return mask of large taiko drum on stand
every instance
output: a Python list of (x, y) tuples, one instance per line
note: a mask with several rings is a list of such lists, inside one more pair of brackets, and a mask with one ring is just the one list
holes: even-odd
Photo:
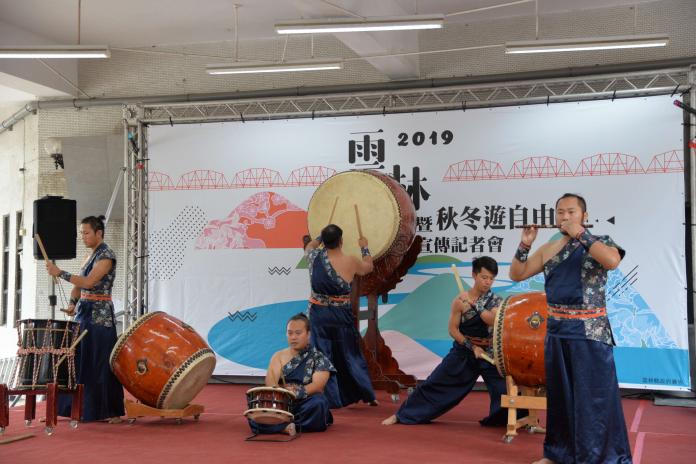
[(120, 336), (110, 356), (111, 369), (125, 388), (140, 401), (150, 406), (160, 409), (183, 409), (200, 392), (212, 375), (216, 362), (214, 353), (200, 336), (192, 327), (176, 318), (163, 312), (153, 312), (145, 315), (134, 322), (129, 329)]
[(333, 209), (334, 213), (331, 222), (339, 226), (343, 231), (343, 252), (361, 258), (360, 248), (357, 243), (359, 235), (354, 205), (358, 206), (363, 235), (369, 240), (369, 247), (374, 259), (374, 271), (360, 279), (360, 294), (364, 296), (370, 294), (379, 294), (384, 291), (389, 279), (402, 261), (414, 240), (416, 228), (416, 212), (413, 204), (405, 189), (390, 176), (371, 170), (341, 172), (331, 177), (321, 184), (312, 197), (308, 209), (308, 224), (311, 237), (317, 237), (328, 223)]
[(510, 375), (518, 385), (533, 387), (546, 385), (544, 361), (544, 343), (547, 330), (547, 303), (545, 293), (539, 292), (533, 292), (508, 297), (500, 307), (495, 318), (493, 339), (494, 359), (498, 372), (504, 377)]

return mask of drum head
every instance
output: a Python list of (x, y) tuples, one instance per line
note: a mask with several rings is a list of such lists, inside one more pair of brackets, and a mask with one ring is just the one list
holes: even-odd
[(321, 184), (313, 195), (308, 208), (308, 226), (312, 238), (316, 238), (328, 223), (335, 202), (338, 197), (332, 222), (343, 229), (343, 252), (361, 258), (360, 250), (357, 243), (359, 236), (354, 205), (358, 207), (363, 234), (368, 240), (372, 256), (376, 259), (386, 253), (396, 238), (401, 219), (397, 200), (387, 185), (377, 175), (362, 171), (349, 171), (334, 175)]
[(280, 410), (265, 408), (256, 408), (252, 409), (248, 409), (243, 413), (246, 418), (254, 421), (259, 424), (271, 425), (275, 425), (292, 422), (294, 419), (294, 415), (288, 412)]
[(216, 363), (215, 355), (209, 350), (201, 350), (184, 363), (179, 370), (174, 373), (166, 386), (172, 385), (169, 390), (165, 387), (158, 402), (158, 407), (165, 409), (181, 409), (187, 406), (190, 402), (205, 386), (213, 373)]
[(280, 392), (288, 396), (293, 399), (297, 398), (296, 397), (295, 393), (291, 391), (281, 387), (273, 387), (263, 386), (261, 387), (255, 387), (247, 390), (246, 394), (248, 395), (260, 392)]

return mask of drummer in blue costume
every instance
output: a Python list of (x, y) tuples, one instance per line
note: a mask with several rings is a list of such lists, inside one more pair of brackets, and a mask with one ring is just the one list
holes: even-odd
[[(110, 369), (109, 356), (117, 340), (116, 324), (111, 294), (115, 278), (116, 258), (114, 253), (104, 241), (104, 217), (89, 216), (82, 220), (80, 227), (82, 242), (93, 251), (83, 266), (79, 275), (73, 275), (60, 269), (50, 261), (46, 263), (47, 270), (52, 276), (59, 277), (74, 285), (67, 311), (68, 315), (74, 315), (76, 310), (75, 321), (80, 323), (80, 329), (89, 331), (77, 347), (76, 358), (77, 384), (84, 384), (82, 421), (106, 420), (112, 423), (120, 422), (119, 416), (124, 415), (123, 388)], [(72, 400), (70, 395), (59, 395), (58, 415), (70, 417)]]
[(536, 227), (526, 228), (510, 268), (510, 278), (520, 282), (543, 271), (549, 316), (544, 350), (548, 406), (547, 413), (547, 430), (544, 445), (544, 457), (535, 464), (571, 463), (588, 464), (632, 463), (631, 455), (620, 397), (613, 354), (614, 341), (606, 309), (605, 295), (608, 271), (617, 268), (625, 253), (609, 236), (594, 236), (582, 226), (588, 218), (585, 199), (575, 194), (565, 194), (556, 203), (556, 223), (562, 234), (561, 238), (544, 244), (529, 257), (529, 250), (537, 235)]
[[(331, 408), (338, 408), (352, 404), (362, 400), (372, 405), (377, 405), (366, 362), (361, 349), (360, 338), (350, 301), (351, 284), (356, 275), (363, 276), (373, 271), (373, 264), (366, 238), (360, 238), (358, 242), (361, 249), (362, 259), (344, 254), (342, 250), (342, 229), (336, 225), (330, 224), (323, 229), (320, 236), (310, 241), (305, 236), (305, 251), (308, 261), (311, 285), (311, 293), (309, 311), (312, 344), (329, 358), (337, 370), (337, 375), (328, 382), (325, 391)], [(318, 247), (323, 243), (324, 248)]]
[(333, 365), (320, 351), (310, 345), (310, 325), (306, 314), (300, 313), (289, 319), (287, 326), (287, 336), (289, 347), (275, 353), (270, 360), (265, 381), (266, 386), (280, 386), (295, 393), (296, 397), (290, 412), (294, 415), (294, 421), (289, 424), (265, 425), (249, 420), (249, 425), (254, 433), (285, 433), (294, 436), (298, 430), (302, 432), (324, 432), (333, 422), (333, 417), (330, 411), (328, 401), (323, 392), (326, 385), (335, 372)]
[(452, 303), (449, 324), (449, 332), (454, 340), (452, 348), (426, 380), (420, 384), (401, 406), (396, 413), (383, 421), (383, 426), (398, 423), (410, 425), (427, 423), (449, 411), (463, 400), (473, 388), (478, 377), (482, 375), (490, 396), (489, 415), (478, 422), (485, 426), (497, 426), (506, 424), (507, 411), (501, 408), (500, 398), (506, 391), (505, 381), (497, 371), (495, 366), (479, 357), (485, 352), (492, 357), (492, 327), (495, 317), (495, 310), (501, 303), (501, 298), (493, 293), (491, 288), (499, 269), (495, 259), (488, 257), (481, 257), (473, 260), (472, 269), (474, 284), (472, 288), (456, 296)]

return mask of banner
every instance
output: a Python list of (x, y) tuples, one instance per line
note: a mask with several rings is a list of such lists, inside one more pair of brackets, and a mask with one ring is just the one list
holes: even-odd
[[(502, 297), (543, 288), (543, 274), (517, 284), (508, 278), (509, 265), (521, 236), (514, 226), (526, 223), (554, 224), (556, 198), (569, 191), (585, 196), (594, 234), (611, 236), (627, 253), (619, 268), (609, 273), (607, 307), (616, 343), (615, 356), (620, 383), (625, 387), (684, 390), (690, 387), (687, 333), (683, 164), (681, 115), (666, 96), (623, 100), (392, 115), (159, 126), (149, 128), (149, 259), (150, 311), (163, 310), (183, 319), (203, 335), (218, 355), (217, 375), (263, 375), (273, 352), (286, 346), (285, 322), (291, 315), (307, 309), (309, 280), (300, 237), (307, 232), (307, 206), (315, 189), (334, 173), (352, 169), (375, 169), (396, 178), (408, 192), (417, 210), (417, 230), (424, 239), (420, 258), (379, 309), (379, 328), (403, 370), (424, 379), (452, 346), (447, 330), (450, 304), (457, 291), (449, 266), (455, 263), (467, 286), (471, 284), (471, 259), (485, 254), (498, 260), (500, 269), (494, 289)], [(557, 235), (557, 229), (541, 230), (533, 249)], [(364, 221), (379, 221), (366, 211)]]

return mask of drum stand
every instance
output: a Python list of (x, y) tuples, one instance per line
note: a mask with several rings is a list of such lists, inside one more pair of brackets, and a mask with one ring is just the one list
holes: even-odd
[(392, 357), (392, 353), (379, 332), (378, 325), (378, 295), (374, 294), (367, 295), (368, 309), (364, 311), (359, 311), (359, 284), (353, 286), (353, 292), (350, 298), (353, 306), (353, 313), (357, 314), (356, 322), (361, 319), (367, 319), (368, 325), (365, 335), (362, 339), (363, 343), (363, 350), (367, 363), (373, 388), (377, 390), (384, 390), (391, 394), (392, 401), (396, 403), (399, 399), (400, 389), (408, 389), (409, 395), (418, 382), (414, 376), (406, 374), (400, 369), (397, 361)]
[(72, 404), (70, 425), (73, 429), (77, 427), (79, 421), (82, 415), (83, 384), (79, 384), (73, 389), (63, 388), (54, 383), (48, 383), (45, 388), (21, 389), (10, 389), (4, 384), (0, 384), (0, 434), (4, 432), (5, 427), (9, 426), (9, 395), (25, 395), (24, 417), (26, 426), (30, 426), (36, 415), (36, 397), (39, 395), (46, 395), (46, 420), (45, 431), (47, 435), (52, 435), (57, 424), (58, 394), (68, 394), (72, 396)]
[[(514, 437), (518, 435), (517, 429), (522, 428), (526, 428), (529, 433), (545, 433), (545, 429), (540, 426), (539, 419), (537, 411), (547, 410), (547, 402), (544, 387), (533, 388), (524, 386), (518, 386), (511, 376), (506, 376), (507, 395), (501, 395), (501, 406), (508, 409), (508, 417), (507, 430), (503, 438), (504, 443), (511, 443)], [(529, 413), (527, 417), (517, 420), (517, 409), (527, 409)]]
[(126, 399), (124, 399), (124, 405), (128, 423), (132, 424), (140, 417), (149, 417), (174, 418), (177, 424), (181, 424), (184, 417), (192, 416), (195, 421), (199, 421), (200, 414), (204, 412), (204, 405), (190, 404), (182, 409), (160, 409)]

